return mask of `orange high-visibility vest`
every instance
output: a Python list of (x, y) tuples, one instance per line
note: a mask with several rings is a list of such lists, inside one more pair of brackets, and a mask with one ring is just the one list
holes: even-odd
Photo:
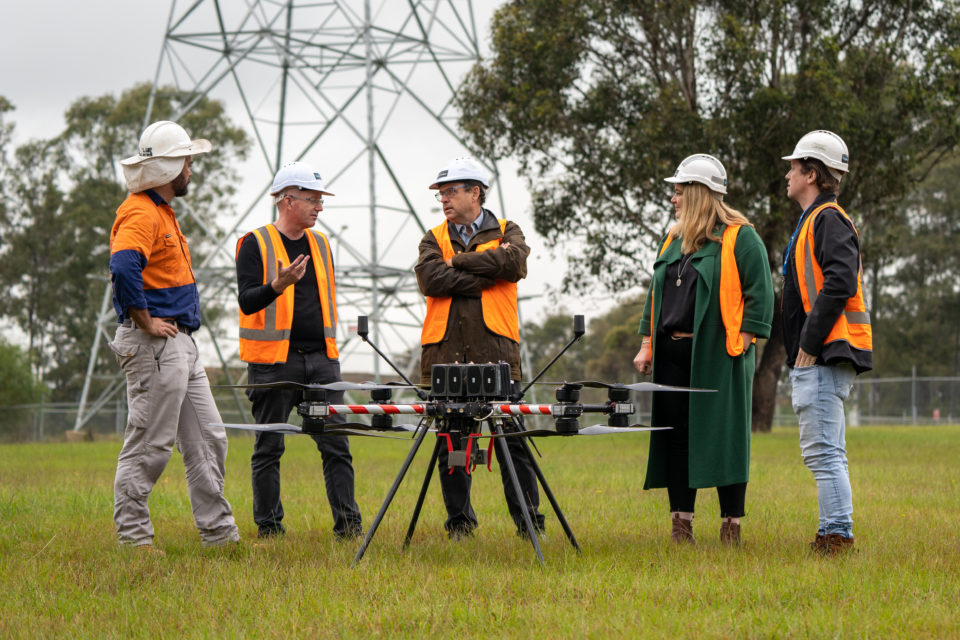
[[(721, 268), (719, 298), (720, 309), (726, 335), (726, 350), (730, 356), (735, 357), (743, 354), (744, 346), (740, 330), (742, 326), (744, 307), (744, 301), (741, 283), (735, 257), (735, 245), (740, 225), (728, 225), (723, 233), (721, 243)], [(669, 233), (658, 255), (662, 255), (673, 239)], [(653, 300), (651, 300), (651, 334), (655, 333)], [(757, 342), (755, 336), (751, 343)]]
[[(517, 283), (504, 280), (497, 280), (494, 286), (483, 290), (481, 296), (483, 319), (486, 327), (495, 333), (519, 343), (519, 328), (517, 294)], [(421, 345), (432, 344), (442, 341), (446, 331), (452, 297), (436, 297), (426, 296), (427, 308), (421, 336)], [(445, 260), (452, 258), (454, 253), (449, 234), (449, 224), (445, 222), (432, 229)], [(502, 238), (498, 238), (477, 246), (476, 251), (480, 252), (500, 247)], [(507, 221), (499, 220), (502, 235)]]
[[(248, 315), (240, 311), (240, 360), (250, 363), (273, 364), (286, 362), (289, 350), (294, 308), (294, 286), (288, 286), (274, 301), (258, 312)], [(330, 359), (337, 359), (339, 355), (336, 339), (336, 329), (337, 317), (335, 283), (329, 244), (323, 233), (310, 229), (306, 229), (313, 267), (315, 271), (323, 316), (323, 330), (327, 355)], [(286, 252), (279, 232), (272, 223), (251, 232), (259, 245), (263, 266), (263, 285), (270, 282), (277, 277), (277, 260), (286, 268), (291, 262)], [(238, 240), (237, 253), (245, 237)]]
[[(809, 314), (823, 285), (823, 274), (814, 254), (814, 220), (819, 213), (827, 208), (836, 209), (854, 225), (847, 213), (836, 202), (828, 202), (813, 210), (799, 231), (796, 242), (795, 259), (795, 266), (800, 294), (805, 312)], [(861, 286), (862, 264), (858, 267), (856, 295), (848, 299), (843, 311), (825, 340), (824, 344), (840, 340), (845, 341), (853, 348), (863, 351), (872, 351), (872, 328), (869, 315), (866, 309)]]

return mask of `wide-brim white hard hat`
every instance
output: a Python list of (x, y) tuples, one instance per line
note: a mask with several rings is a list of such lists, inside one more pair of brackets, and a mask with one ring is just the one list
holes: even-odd
[(663, 180), (669, 183), (679, 183), (683, 184), (694, 182), (702, 184), (711, 190), (722, 195), (727, 193), (727, 174), (721, 162), (716, 158), (707, 154), (694, 154), (682, 160), (673, 176)]
[(824, 130), (815, 130), (806, 134), (798, 141), (792, 154), (781, 158), (785, 160), (799, 160), (811, 158), (819, 160), (827, 167), (833, 177), (839, 180), (843, 173), (849, 172), (849, 156), (847, 146), (840, 136), (830, 131)]
[(488, 175), (481, 164), (472, 158), (466, 157), (459, 157), (450, 161), (439, 171), (435, 180), (428, 188), (431, 189), (438, 189), (441, 184), (452, 182), (457, 182), (470, 180), (480, 182), (485, 187), (489, 187)]
[(312, 166), (304, 162), (297, 161), (283, 165), (276, 174), (270, 189), (269, 194), (273, 197), (287, 187), (295, 186), (302, 190), (318, 191), (323, 195), (332, 196), (336, 194), (325, 191), (321, 176)]
[(182, 158), (212, 151), (212, 145), (209, 140), (203, 139), (192, 140), (185, 130), (177, 123), (170, 121), (158, 121), (148, 126), (141, 135), (138, 154), (124, 159), (119, 162), (124, 166), (130, 166), (151, 161), (158, 158)]

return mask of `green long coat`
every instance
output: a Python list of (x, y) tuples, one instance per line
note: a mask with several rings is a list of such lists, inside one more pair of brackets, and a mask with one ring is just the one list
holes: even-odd
[[(678, 402), (689, 402), (689, 488), (722, 486), (749, 481), (752, 385), (756, 364), (756, 348), (753, 344), (740, 356), (732, 357), (726, 352), (725, 335), (718, 298), (721, 269), (721, 243), (708, 242), (691, 257), (690, 264), (699, 273), (695, 305), (690, 387), (716, 389), (716, 393), (674, 393)], [(767, 251), (753, 227), (742, 226), (734, 248), (745, 304), (741, 331), (754, 333), (759, 338), (769, 338), (773, 314), (773, 291)], [(639, 331), (644, 336), (653, 335), (653, 350), (657, 349), (655, 329), (659, 321), (666, 266), (682, 259), (681, 240), (675, 239), (655, 262), (651, 287), (653, 310), (651, 330), (651, 294), (647, 296)], [(649, 457), (644, 489), (666, 486), (667, 469), (665, 432), (651, 432)], [(719, 237), (726, 226), (721, 225), (714, 231)]]

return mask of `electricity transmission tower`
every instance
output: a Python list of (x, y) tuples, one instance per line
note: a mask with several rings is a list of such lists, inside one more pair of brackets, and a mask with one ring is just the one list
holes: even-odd
[[(316, 226), (330, 237), (336, 269), (340, 324), (337, 336), (345, 369), (363, 370), (379, 376), (379, 363), (349, 330), (357, 315), (370, 316), (372, 338), (392, 354), (401, 354), (416, 344), (424, 307), (413, 274), (417, 243), (424, 232), (442, 220), (427, 186), (447, 159), (466, 153), (456, 128), (454, 98), (464, 74), (481, 55), (474, 3), (470, 0), (248, 0), (228, 3), (217, 0), (173, 1), (153, 86), (171, 85), (194, 96), (183, 112), (206, 95), (223, 101), (234, 121), (243, 121), (253, 141), (254, 156), (241, 167), (240, 212), (225, 233), (204, 226), (206, 251), (202, 263), (195, 265), (202, 303), (228, 309), (227, 319), (218, 325), (204, 318), (203, 349), (212, 348), (224, 370), (236, 361), (236, 294), (233, 262), (236, 241), (242, 234), (273, 220), (275, 209), (266, 194), (275, 171), (286, 162), (302, 159), (317, 167), (335, 197), (329, 198)], [(116, 327), (109, 284), (104, 295), (75, 426), (77, 430), (110, 401), (115, 401), (126, 385), (114, 366), (103, 376), (95, 364)], [(485, 22), (493, 8), (492, 0), (481, 3)], [(176, 207), (189, 215), (189, 197)], [(501, 189), (497, 189), (501, 214), (506, 215)], [(151, 121), (152, 96), (143, 125)], [(496, 181), (496, 166), (490, 161), (487, 166)]]

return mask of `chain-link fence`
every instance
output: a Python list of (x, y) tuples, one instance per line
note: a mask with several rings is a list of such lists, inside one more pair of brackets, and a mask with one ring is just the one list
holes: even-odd
[[(960, 377), (931, 377), (875, 378), (861, 376), (857, 379), (851, 396), (845, 404), (848, 426), (872, 425), (960, 424)], [(37, 404), (0, 407), (0, 442), (59, 440), (74, 428), (78, 406), (72, 403), (43, 403)], [(87, 437), (119, 436), (123, 432), (127, 417), (125, 397), (121, 397), (100, 409), (82, 428)], [(244, 398), (239, 404), (233, 395), (214, 395), (224, 423), (250, 421), (249, 404)], [(789, 381), (784, 380), (779, 384), (774, 426), (796, 426), (796, 418), (791, 406)], [(649, 420), (649, 394), (635, 394), (636, 418), (641, 421)], [(552, 398), (540, 393), (539, 402), (552, 402)], [(600, 395), (583, 400), (602, 402)]]
[[(960, 424), (960, 377), (918, 377), (875, 378), (861, 375), (856, 380), (850, 397), (845, 404), (848, 426), (875, 425)], [(774, 424), (778, 426), (796, 426), (796, 418), (791, 405), (790, 381), (784, 380), (779, 384)]]

